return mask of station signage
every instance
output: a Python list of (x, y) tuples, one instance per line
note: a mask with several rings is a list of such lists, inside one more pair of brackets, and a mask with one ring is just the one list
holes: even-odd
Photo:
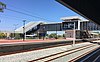
[(78, 28), (78, 22), (76, 21), (74, 22), (64, 22), (62, 24), (62, 29), (65, 30), (70, 30), (74, 29), (74, 23), (75, 23), (75, 28)]

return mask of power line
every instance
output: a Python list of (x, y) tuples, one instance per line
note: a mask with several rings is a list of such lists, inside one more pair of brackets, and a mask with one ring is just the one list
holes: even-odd
[(9, 18), (11, 19), (20, 20), (25, 19), (25, 18), (14, 16), (10, 15), (6, 15), (4, 14), (0, 16), (3, 17), (1, 16)]
[[(16, 7), (13, 5), (10, 4), (8, 5), (14, 8), (16, 8), (26, 12), (31, 13), (31, 12), (26, 10), (18, 7)], [(39, 14), (35, 13), (32, 12), (34, 14), (37, 16), (41, 17)]]
[[(1, 17), (4, 17), (5, 19), (5, 17), (12, 20), (22, 20), (25, 18), (21, 18), (20, 16), (20, 18), (16, 16), (6, 15), (1, 15)], [(26, 21), (27, 23), (31, 21), (35, 21), (35, 22), (40, 20), (33, 19), (35, 20), (31, 19), (28, 19), (30, 20), (25, 19), (26, 20), (28, 21)]]
[[(11, 4), (8, 5), (11, 7), (16, 8), (26, 12), (28, 12), (28, 15), (30, 13), (31, 15), (31, 12), (26, 10), (15, 6)], [(35, 14), (36, 17), (39, 17), (40, 20), (42, 18), (44, 20), (49, 21), (53, 22), (52, 21), (46, 18), (40, 16), (39, 14), (35, 13), (32, 12), (34, 14)]]
[(50, 21), (41, 17), (35, 16), (25, 13), (18, 11), (6, 8), (7, 10), (12, 11), (18, 13), (29, 16), (33, 17), (44, 20), (48, 21)]
[(36, 21), (40, 21), (37, 19), (31, 19), (25, 18), (18, 16), (6, 14), (1, 14), (1, 17), (4, 17), (15, 20), (24, 20), (22, 19), (28, 20), (25, 22)]
[(9, 16), (20, 19), (23, 19), (23, 17), (21, 17), (13, 15), (5, 14), (7, 15), (3, 14), (5, 16)]
[(23, 18), (18, 18), (14, 16), (12, 17), (13, 16), (4, 15), (0, 17), (6, 17), (11, 19), (20, 20)]
[[(12, 18), (15, 18), (17, 21), (18, 19), (26, 19), (22, 17), (22, 18), (21, 17), (16, 17), (17, 16), (5, 15), (5, 14), (2, 14), (6, 16), (11, 16), (10, 18), (12, 17)], [(12, 5), (10, 5), (11, 7), (17, 8)], [(24, 11), (29, 12), (25, 10)], [(20, 9), (22, 9), (21, 7)], [(35, 18), (36, 18), (36, 17)], [(34, 19), (33, 20), (34, 20)], [(37, 19), (36, 20), (37, 20)]]

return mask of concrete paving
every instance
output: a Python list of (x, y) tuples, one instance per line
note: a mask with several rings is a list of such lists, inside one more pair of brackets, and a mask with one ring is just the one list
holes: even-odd
[[(72, 45), (62, 46), (51, 48), (43, 49), (41, 50), (31, 51), (20, 53), (8, 55), (2, 56), (0, 56), (0, 62), (26, 62), (37, 59), (43, 57), (57, 53), (61, 52), (72, 49), (82, 46), (84, 46), (92, 43), (87, 42), (85, 43), (76, 44), (73, 48)], [(55, 61), (57, 62), (58, 61), (63, 62), (59, 60), (65, 60), (65, 62), (66, 62), (65, 58), (60, 59), (62, 58), (60, 58), (58, 59), (52, 62), (56, 62)], [(38, 62), (44, 62), (42, 61), (44, 60), (40, 61)], [(81, 53), (83, 52), (78, 52)], [(91, 46), (91, 48), (92, 48), (92, 47)], [(84, 50), (84, 52), (85, 52), (85, 51)], [(77, 52), (77, 54), (78, 54), (78, 53)], [(75, 56), (75, 55), (74, 54), (74, 56)]]
[[(72, 41), (74, 39), (43, 39), (45, 40), (41, 39), (28, 40), (22, 41), (24, 40), (10, 40), (0, 39), (0, 45), (5, 44), (15, 44), (19, 43), (17, 44), (22, 43), (34, 43), (47, 42), (53, 42), (66, 41)], [(82, 40), (80, 39), (75, 39), (78, 40)]]

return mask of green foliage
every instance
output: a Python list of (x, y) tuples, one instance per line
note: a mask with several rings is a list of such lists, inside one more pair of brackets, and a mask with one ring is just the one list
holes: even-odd
[(0, 33), (0, 37), (1, 39), (6, 38), (6, 34), (2, 33)]
[(20, 34), (18, 33), (15, 34), (15, 39), (20, 39)]
[(20, 39), (21, 37), (19, 33), (14, 33), (16, 34), (12, 33), (11, 32), (10, 37), (16, 39)]
[(63, 34), (63, 38), (65, 38), (65, 34)]
[(49, 35), (49, 38), (57, 38), (57, 34), (55, 33), (53, 33)]
[(55, 33), (51, 33), (51, 34), (47, 36), (50, 38), (57, 38), (57, 39), (61, 38), (65, 38), (65, 37), (64, 33), (63, 35), (58, 35)]
[(57, 35), (57, 38), (62, 38), (64, 36), (60, 35)]
[(3, 8), (4, 10), (6, 8), (6, 4), (5, 4), (1, 2), (0, 3), (0, 12), (3, 12)]
[(49, 36), (47, 33), (46, 36)]

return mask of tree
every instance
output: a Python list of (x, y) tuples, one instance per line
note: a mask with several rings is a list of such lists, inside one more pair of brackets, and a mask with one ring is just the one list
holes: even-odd
[(63, 36), (64, 39), (66, 37), (64, 33)]
[(0, 12), (3, 12), (3, 8), (4, 10), (6, 8), (6, 4), (5, 4), (1, 2), (0, 3)]
[(49, 38), (49, 34), (46, 34), (45, 37), (47, 40)]
[(51, 33), (49, 36), (49, 38), (57, 38), (57, 34), (55, 33)]
[(63, 35), (57, 35), (57, 38), (63, 38)]
[(0, 33), (0, 37), (1, 39), (6, 38), (6, 34), (2, 33)]
[(11, 33), (9, 36), (12, 38), (17, 39), (21, 39), (20, 33)]
[[(5, 10), (6, 6), (4, 3), (0, 2), (0, 12), (4, 12), (3, 11), (4, 8)], [(5, 38), (7, 36), (3, 33), (0, 33), (0, 38)], [(0, 22), (1, 22), (1, 21), (0, 20)]]

